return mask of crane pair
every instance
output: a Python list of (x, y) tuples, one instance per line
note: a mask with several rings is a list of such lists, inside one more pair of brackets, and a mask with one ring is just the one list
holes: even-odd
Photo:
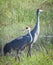
[(18, 60), (19, 59), (20, 61), (20, 54), (23, 49), (27, 46), (28, 46), (28, 51), (27, 56), (29, 56), (30, 55), (31, 57), (31, 48), (33, 44), (34, 43), (35, 43), (38, 38), (40, 31), (40, 25), (39, 16), (40, 12), (41, 12), (43, 11), (39, 9), (38, 8), (36, 12), (37, 18), (37, 20), (35, 25), (33, 29), (31, 31), (30, 27), (26, 27), (26, 30), (29, 32), (27, 34), (21, 37), (15, 39), (10, 42), (7, 43), (4, 47), (4, 55), (5, 55), (9, 52), (10, 54), (11, 50), (12, 49), (17, 51)]

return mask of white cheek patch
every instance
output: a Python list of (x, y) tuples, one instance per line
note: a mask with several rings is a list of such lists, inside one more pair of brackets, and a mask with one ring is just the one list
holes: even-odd
[(43, 12), (43, 10), (40, 10), (40, 12)]

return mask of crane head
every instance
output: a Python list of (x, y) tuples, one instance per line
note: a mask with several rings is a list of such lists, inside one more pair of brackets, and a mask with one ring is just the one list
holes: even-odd
[(32, 30), (31, 29), (28, 25), (26, 28), (26, 29), (28, 32)]
[(37, 9), (37, 13), (43, 12), (43, 10), (39, 9)]

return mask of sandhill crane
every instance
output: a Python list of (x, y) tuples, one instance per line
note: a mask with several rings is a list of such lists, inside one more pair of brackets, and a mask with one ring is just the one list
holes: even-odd
[(39, 9), (38, 8), (36, 14), (37, 12), (37, 19), (36, 24), (33, 30), (29, 30), (31, 29), (29, 28), (26, 27), (26, 28), (28, 31), (29, 32), (25, 35), (19, 38), (17, 38), (8, 43), (4, 46), (4, 55), (6, 55), (8, 51), (9, 52), (12, 50), (10, 49), (17, 50), (18, 59), (20, 60), (20, 56), (19, 55), (21, 52), (25, 47), (25, 46), (29, 46), (27, 56), (30, 55), (31, 57), (31, 45), (36, 42), (37, 39), (39, 35), (40, 30), (39, 23), (40, 23), (39, 20), (39, 13), (43, 11)]

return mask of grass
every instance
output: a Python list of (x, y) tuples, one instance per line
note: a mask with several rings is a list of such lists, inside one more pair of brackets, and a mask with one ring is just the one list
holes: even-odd
[[(43, 9), (44, 10), (43, 13), (40, 14), (40, 22), (41, 20), (40, 25), (41, 30), (40, 35), (53, 35), (53, 0), (0, 0), (0, 45), (4, 45), (3, 46), (8, 42), (16, 38), (25, 34), (27, 33), (22, 31), (24, 29), (25, 29), (26, 26), (30, 26), (31, 28), (32, 30), (36, 22), (36, 9), (39, 8)], [(21, 62), (17, 61), (19, 60), (15, 61), (14, 57), (10, 56), (6, 57), (4, 56), (0, 56), (0, 65), (53, 65), (53, 39), (51, 38), (45, 39), (47, 38), (42, 38), (38, 40), (37, 43), (38, 44), (35, 44), (33, 48), (35, 48), (33, 51), (32, 49), (32, 54), (31, 58), (29, 57), (27, 58), (25, 54), (27, 54), (23, 52), (21, 56)], [(47, 55), (44, 51), (46, 51), (42, 49), (40, 52), (34, 50), (38, 47), (36, 46), (40, 45), (41, 47), (41, 44), (45, 44), (46, 49), (47, 47), (48, 53)]]
[(32, 56), (27, 58), (26, 55), (22, 54), (21, 58), (21, 62), (17, 61), (19, 60), (15, 61), (14, 57), (8, 56), (7, 58), (3, 56), (1, 57), (0, 58), (0, 65), (53, 65), (53, 57), (49, 56), (49, 54), (45, 54), (45, 55), (42, 53), (36, 53), (38, 54), (33, 54)]
[[(0, 32), (1, 30), (0, 35), (1, 39), (0, 42), (5, 44), (7, 42), (17, 37), (17, 36), (21, 36), (22, 34), (26, 34), (22, 32), (24, 31), (18, 31), (24, 29), (25, 29), (26, 26), (31, 26), (29, 27), (33, 28), (36, 22), (35, 23), (36, 19), (36, 10), (37, 8), (41, 8), (45, 11), (44, 12), (40, 14), (40, 22), (41, 20), (40, 25), (41, 29), (41, 33), (45, 34), (50, 33), (48, 34), (52, 34), (53, 30), (52, 27), (53, 29), (53, 24), (52, 26), (53, 22), (52, 23), (53, 19), (53, 13), (52, 15), (53, 11), (52, 4), (53, 1), (51, 0), (52, 1), (48, 0), (50, 1), (46, 0), (47, 1), (43, 0), (45, 1), (39, 0), (41, 1), (37, 0), (36, 1), (34, 0), (15, 0), (17, 1), (13, 0), (8, 0), (10, 1), (4, 0), (5, 1), (1, 0), (3, 1), (0, 0), (0, 15), (1, 13), (0, 18)], [(43, 28), (44, 25), (45, 28)], [(50, 29), (49, 27), (50, 25)]]

